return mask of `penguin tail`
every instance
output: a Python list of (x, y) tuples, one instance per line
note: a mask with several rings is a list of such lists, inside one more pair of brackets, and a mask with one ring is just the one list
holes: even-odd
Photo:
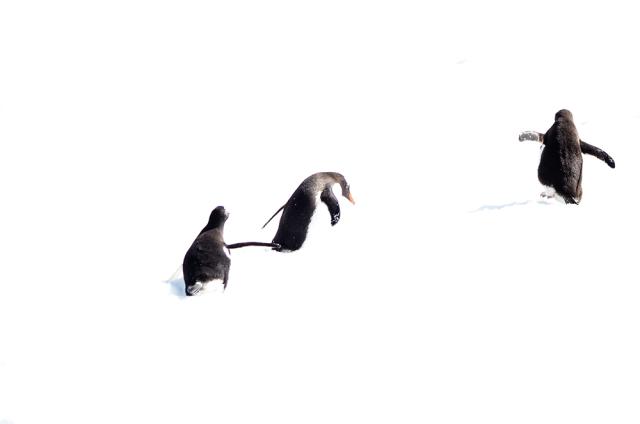
[(264, 229), (278, 213), (284, 209), (285, 205), (284, 205), (278, 209), (273, 215), (262, 227), (262, 229)]
[(581, 198), (577, 196), (562, 196), (565, 201), (566, 204), (573, 204), (578, 205), (580, 202)]

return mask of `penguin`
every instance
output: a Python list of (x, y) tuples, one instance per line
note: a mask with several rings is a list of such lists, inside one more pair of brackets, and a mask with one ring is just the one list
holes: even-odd
[(228, 282), (230, 265), (230, 258), (225, 250), (251, 246), (260, 246), (276, 248), (280, 247), (277, 243), (245, 242), (227, 245), (224, 241), (223, 234), (224, 227), (229, 215), (223, 206), (218, 206), (211, 213), (207, 224), (201, 231), (186, 253), (183, 262), (183, 272), (185, 284), (185, 295), (190, 296), (196, 295), (212, 281), (221, 281), (225, 290)]
[(562, 109), (556, 113), (554, 123), (545, 134), (532, 131), (525, 131), (518, 136), (520, 141), (528, 140), (542, 142), (543, 148), (538, 169), (538, 180), (548, 189), (540, 195), (549, 198), (559, 195), (567, 204), (580, 204), (583, 192), (581, 187), (583, 162), (582, 154), (589, 154), (603, 161), (611, 168), (615, 168), (615, 161), (604, 151), (581, 140), (574, 122), (572, 113), (568, 110)]
[(264, 224), (263, 228), (282, 210), (282, 214), (277, 232), (273, 239), (273, 243), (279, 244), (280, 248), (272, 248), (277, 251), (295, 251), (301, 248), (307, 236), (308, 228), (317, 205), (318, 193), (320, 201), (326, 204), (331, 218), (331, 226), (336, 225), (340, 219), (340, 209), (338, 201), (332, 191), (332, 185), (341, 184), (342, 196), (348, 199), (351, 203), (355, 204), (349, 185), (342, 174), (334, 172), (319, 172), (308, 177), (302, 182), (283, 206), (277, 210), (271, 218)]

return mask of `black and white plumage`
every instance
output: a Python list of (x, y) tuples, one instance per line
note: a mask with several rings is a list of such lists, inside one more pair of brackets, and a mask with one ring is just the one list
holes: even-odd
[(210, 283), (214, 281), (221, 282), (225, 290), (227, 285), (231, 260), (227, 253), (229, 249), (251, 246), (280, 247), (275, 243), (246, 242), (227, 245), (224, 241), (224, 227), (229, 215), (223, 206), (218, 206), (211, 212), (208, 223), (201, 231), (186, 253), (183, 263), (183, 272), (185, 284), (185, 292), (187, 296), (195, 295)]
[(582, 197), (582, 182), (583, 162), (582, 153), (592, 155), (603, 161), (611, 168), (615, 168), (615, 162), (606, 152), (581, 140), (580, 139), (570, 111), (563, 109), (556, 113), (554, 123), (545, 134), (532, 131), (522, 132), (519, 137), (520, 141), (529, 140), (541, 142), (544, 147), (542, 152), (538, 169), (538, 178), (540, 183), (550, 188), (552, 193), (543, 193), (542, 195), (548, 197), (553, 196), (553, 191), (567, 203), (578, 204)]
[(340, 185), (343, 197), (347, 198), (351, 203), (355, 204), (351, 194), (349, 185), (343, 175), (335, 172), (320, 172), (307, 177), (298, 187), (284, 205), (264, 224), (263, 228), (282, 210), (282, 214), (277, 232), (273, 239), (273, 243), (279, 244), (281, 248), (273, 248), (279, 251), (294, 251), (300, 249), (306, 239), (309, 225), (317, 206), (318, 193), (321, 202), (325, 203), (329, 211), (331, 219), (331, 225), (337, 224), (340, 219), (340, 208), (339, 203), (332, 191), (332, 186), (336, 184)]

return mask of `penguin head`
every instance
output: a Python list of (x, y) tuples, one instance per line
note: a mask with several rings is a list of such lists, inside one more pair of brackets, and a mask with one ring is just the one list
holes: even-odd
[(342, 196), (348, 199), (351, 203), (355, 205), (355, 202), (352, 195), (350, 191), (350, 187), (349, 185), (343, 177), (340, 181), (340, 185), (342, 190)]
[(573, 121), (573, 117), (571, 112), (567, 109), (563, 109), (558, 111), (555, 115), (555, 121), (562, 119)]
[(212, 228), (221, 226), (225, 223), (228, 218), (229, 214), (228, 213), (223, 206), (218, 206), (211, 212), (208, 225), (206, 226)]
[(323, 184), (322, 188), (324, 188), (326, 183), (332, 186), (336, 183), (338, 183), (342, 190), (342, 196), (346, 198), (353, 204), (356, 204), (350, 191), (350, 187), (345, 178), (342, 174), (335, 172), (323, 172), (315, 174), (308, 178), (316, 180), (320, 178)]

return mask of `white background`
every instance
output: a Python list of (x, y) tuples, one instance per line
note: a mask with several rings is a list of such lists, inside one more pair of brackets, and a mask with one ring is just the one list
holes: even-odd
[[(0, 4), (0, 263), (0, 423), (200, 423), (269, 422), (288, 423), (377, 422), (414, 423), (637, 423), (640, 419), (640, 294), (637, 261), (639, 84), (637, 11), (632, 2), (486, 2), (332, 1), (212, 2), (180, 1), (43, 2), (8, 0)], [(322, 205), (302, 251), (286, 255), (259, 248), (234, 250), (228, 291), (184, 299), (181, 278), (170, 278), (215, 205), (224, 205), (231, 213), (225, 231), (227, 242), (272, 239), (278, 221), (259, 229), (307, 175), (319, 171), (337, 171), (346, 175), (357, 203), (354, 207), (341, 198), (342, 220), (333, 229)], [(560, 108), (571, 109), (582, 138), (613, 155), (617, 169), (585, 156), (582, 202), (579, 207), (540, 201), (536, 170), (541, 146), (517, 141), (520, 130), (546, 131)]]

